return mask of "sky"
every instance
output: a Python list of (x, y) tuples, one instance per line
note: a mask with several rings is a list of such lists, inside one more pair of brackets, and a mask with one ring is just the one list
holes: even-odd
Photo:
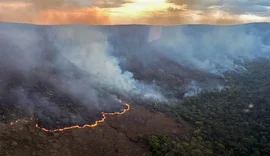
[(245, 23), (256, 22), (270, 22), (270, 0), (0, 0), (0, 21), (11, 22), (28, 23), (45, 25), (66, 24), (91, 24), (98, 25), (135, 24), (164, 25), (191, 24), (212, 24), (225, 25)]

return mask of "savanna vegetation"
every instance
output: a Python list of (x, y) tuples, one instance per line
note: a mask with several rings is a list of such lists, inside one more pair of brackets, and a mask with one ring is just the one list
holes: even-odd
[[(159, 108), (165, 110), (177, 119), (182, 118), (192, 124), (193, 126), (192, 130), (189, 135), (183, 138), (178, 138), (168, 135), (145, 136), (142, 138), (149, 146), (154, 155), (159, 156), (187, 155), (188, 156), (210, 156), (214, 155), (225, 156), (259, 156), (270, 155), (270, 61), (266, 59), (259, 59), (251, 62), (247, 62), (243, 64), (247, 71), (237, 72), (229, 72), (225, 73), (227, 83), (227, 87), (220, 91), (203, 92), (196, 96), (191, 97), (175, 107), (169, 106)], [(154, 105), (155, 109), (159, 109), (156, 104)]]

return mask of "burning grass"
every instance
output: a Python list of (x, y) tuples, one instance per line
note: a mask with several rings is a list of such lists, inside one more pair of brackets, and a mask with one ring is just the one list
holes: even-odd
[(37, 123), (36, 126), (38, 128), (39, 128), (44, 131), (49, 132), (59, 132), (72, 129), (77, 129), (91, 127), (95, 127), (99, 124), (97, 123), (101, 123), (105, 121), (107, 115), (121, 115), (125, 113), (130, 109), (130, 105), (129, 104), (125, 104), (126, 106), (126, 108), (119, 112), (114, 112), (108, 113), (102, 112), (102, 118), (100, 120), (96, 120), (94, 123), (90, 124), (85, 124), (82, 126), (76, 125), (68, 127), (58, 128), (60, 129), (54, 129), (52, 130), (40, 127)]
[[(75, 125), (67, 127), (65, 127), (54, 129), (48, 129), (44, 127), (41, 127), (37, 122), (36, 127), (37, 128), (38, 128), (42, 130), (42, 131), (49, 132), (61, 132), (67, 130), (73, 129), (77, 129), (91, 127), (95, 127), (100, 123), (104, 122), (106, 118), (106, 116), (121, 115), (125, 113), (130, 110), (130, 106), (129, 104), (125, 104), (126, 108), (125, 107), (122, 111), (116, 112), (102, 112), (101, 115), (102, 113), (102, 118), (99, 120), (94, 121), (92, 124), (84, 124), (83, 126)], [(14, 121), (10, 123), (10, 127), (11, 126), (19, 122), (28, 122), (28, 120), (24, 119), (20, 119), (15, 121)], [(29, 119), (32, 120), (33, 120), (33, 118)]]

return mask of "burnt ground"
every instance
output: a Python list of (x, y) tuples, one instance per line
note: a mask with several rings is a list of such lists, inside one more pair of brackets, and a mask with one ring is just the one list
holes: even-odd
[[(54, 47), (52, 42), (48, 37), (46, 30), (41, 27), (36, 29), (37, 34), (42, 38), (36, 43), (39, 48), (29, 52), (18, 46), (4, 37), (0, 37), (0, 45), (1, 49), (0, 54), (0, 122), (5, 123), (21, 118), (28, 117), (37, 118), (40, 126), (49, 129), (55, 129), (75, 125), (83, 125), (87, 123), (92, 123), (101, 118), (101, 112), (117, 112), (122, 110), (125, 106), (118, 101), (119, 97), (95, 81), (95, 77), (87, 73), (76, 66)], [(161, 55), (157, 55), (153, 58), (155, 63), (146, 64), (135, 55), (127, 55), (121, 54), (121, 56), (126, 57), (129, 63), (121, 66), (124, 70), (133, 71), (135, 79), (148, 83), (155, 82), (162, 90), (165, 96), (170, 97), (182, 98), (185, 92), (184, 87), (188, 85), (190, 80), (193, 79), (207, 83), (207, 82), (220, 81), (220, 77), (209, 74), (193, 69), (189, 69), (171, 60), (167, 59)]]
[[(44, 155), (44, 156), (53, 155), (65, 156), (88, 155), (150, 155), (149, 150), (145, 145), (138, 140), (138, 136), (157, 134), (167, 134), (176, 135), (182, 137), (189, 128), (186, 123), (180, 124), (164, 114), (163, 113), (150, 111), (144, 107), (132, 103), (130, 111), (123, 115), (107, 117), (105, 122), (94, 128), (76, 129), (65, 131), (61, 133), (48, 133), (34, 127), (36, 122), (32, 121), (28, 122), (20, 122), (12, 126), (9, 125), (10, 122), (21, 118), (35, 118), (41, 127), (52, 129), (75, 125), (83, 125), (87, 123), (92, 123), (101, 118), (101, 112), (110, 112), (121, 111), (124, 107), (122, 103), (118, 102), (116, 94), (110, 92), (99, 85), (90, 81), (93, 77), (78, 68), (53, 47), (53, 45), (43, 32), (42, 26), (35, 31), (42, 37), (41, 41), (37, 42), (38, 50), (31, 52), (26, 52), (7, 40), (4, 37), (0, 38), (0, 124), (0, 155), (15, 156)], [(121, 65), (122, 69), (133, 72), (135, 79), (151, 83), (154, 82), (170, 95), (177, 98), (181, 98), (184, 93), (183, 86), (187, 85), (191, 79), (203, 82), (221, 81), (221, 78), (192, 69), (188, 69), (172, 61), (168, 60), (161, 56), (156, 57), (155, 63), (151, 64), (145, 64), (136, 56), (120, 54), (128, 59), (129, 64)], [(32, 60), (28, 59), (30, 55)]]
[[(31, 117), (37, 118), (40, 125), (49, 129), (60, 128), (65, 126), (80, 125), (99, 119), (101, 111), (109, 112), (114, 111), (119, 111), (124, 107), (116, 103), (111, 107), (106, 107), (106, 100), (104, 106), (100, 108), (94, 106), (88, 109), (82, 105), (83, 102), (79, 99), (68, 94), (57, 87), (58, 82), (66, 83), (70, 80), (79, 79), (85, 75), (76, 69), (69, 68), (70, 71), (62, 70), (59, 72), (53, 68), (46, 65), (33, 70), (26, 75), (16, 68), (9, 69), (4, 64), (0, 64), (1, 91), (0, 108), (0, 156), (22, 156), (37, 155), (46, 156), (61, 155), (72, 156), (81, 155), (85, 156), (98, 155), (110, 156), (119, 155), (151, 155), (147, 145), (137, 139), (140, 136), (155, 134), (174, 135), (181, 137), (190, 127), (186, 124), (180, 124), (173, 119), (160, 112), (153, 112), (139, 105), (131, 104), (131, 110), (123, 115), (113, 116), (108, 116), (104, 123), (100, 123), (97, 127), (91, 128), (66, 130), (68, 131), (53, 133), (45, 132), (35, 127), (36, 121), (26, 120), (30, 122), (21, 121), (11, 126), (9, 123), (17, 119)], [(47, 107), (56, 106), (61, 109), (58, 113), (52, 112)], [(76, 120), (72, 122), (72, 114), (83, 118), (83, 120)], [(105, 97), (109, 94), (103, 91), (100, 97)], [(65, 76), (71, 72), (71, 76)], [(37, 94), (39, 98), (36, 98)], [(36, 103), (42, 103), (41, 105)]]
[(43, 31), (38, 29), (38, 32), (42, 38), (42, 40), (36, 44), (41, 48), (30, 52), (25, 51), (4, 37), (0, 37), (0, 116), (0, 123), (8, 123), (14, 120), (26, 117), (31, 117), (37, 119), (40, 126), (49, 129), (55, 129), (75, 125), (79, 125), (81, 126), (87, 123), (92, 123), (102, 118), (101, 112), (117, 112), (122, 110), (125, 106), (117, 100), (116, 96), (107, 92), (96, 84), (91, 81), (92, 77), (77, 67), (52, 46), (52, 43), (48, 40), (47, 36), (43, 34)]
[(104, 123), (100, 123), (97, 127), (92, 128), (76, 129), (69, 130), (62, 132), (50, 133), (42, 131), (34, 126), (35, 122), (19, 122), (11, 126), (7, 124), (0, 124), (0, 155), (7, 156), (27, 156), (31, 155), (36, 156), (40, 155), (45, 156), (49, 155), (54, 156), (63, 156), (61, 155), (70, 156), (80, 155), (89, 156), (99, 155), (118, 156), (124, 156), (128, 155), (133, 156), (151, 155), (150, 151), (144, 143), (138, 141), (138, 137), (143, 135), (160, 134), (168, 134), (175, 135), (179, 137), (183, 136), (189, 129), (189, 125), (184, 122), (180, 123), (162, 113), (150, 111), (142, 106), (136, 105), (132, 105), (130, 111), (129, 111), (123, 115), (113, 116), (109, 116)]

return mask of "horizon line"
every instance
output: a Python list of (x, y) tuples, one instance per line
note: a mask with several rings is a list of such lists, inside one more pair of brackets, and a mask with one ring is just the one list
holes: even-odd
[(240, 25), (257, 24), (262, 24), (260, 23), (270, 24), (270, 22), (249, 22), (245, 23), (229, 24), (207, 24), (203, 23), (193, 24), (192, 23), (180, 24), (164, 25), (158, 24), (150, 25), (152, 24), (75, 24), (77, 23), (71, 24), (38, 24), (32, 23), (16, 22), (0, 21), (0, 23), (15, 24), (33, 25), (36, 26), (159, 26), (172, 27), (177, 26), (194, 25), (200, 25), (217, 26), (235, 26)]

